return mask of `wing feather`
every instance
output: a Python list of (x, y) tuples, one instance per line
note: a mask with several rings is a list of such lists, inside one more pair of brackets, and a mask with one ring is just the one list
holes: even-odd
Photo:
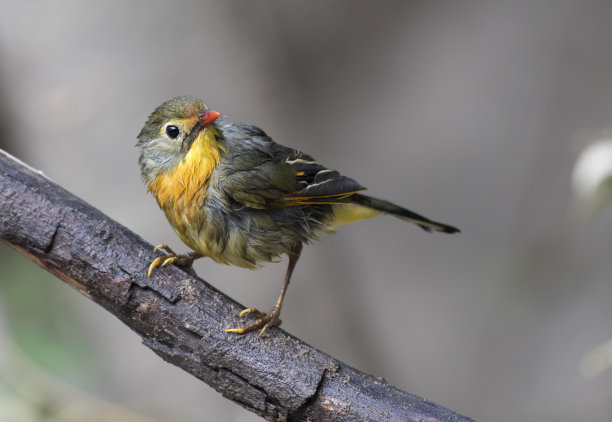
[(276, 144), (262, 131), (254, 127), (234, 125), (230, 128), (222, 128), (225, 137), (227, 153), (223, 155), (221, 165), (217, 166), (219, 188), (235, 201), (242, 205), (258, 209), (274, 208), (316, 204), (335, 204), (348, 202), (348, 198), (355, 193), (366, 189), (359, 183), (317, 162), (311, 157), (299, 151)]
[(291, 166), (295, 171), (295, 190), (290, 193), (285, 199), (288, 205), (301, 205), (311, 203), (345, 203), (348, 197), (357, 192), (365, 190), (365, 188), (354, 180), (342, 175), (336, 170), (330, 169), (317, 162), (309, 156), (298, 152), (296, 157), (286, 157), (285, 162)]

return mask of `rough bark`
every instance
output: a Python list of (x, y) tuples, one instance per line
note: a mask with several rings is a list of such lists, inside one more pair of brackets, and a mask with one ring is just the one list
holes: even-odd
[(367, 420), (400, 421), (468, 421), (472, 420), (441, 406), (392, 387), (383, 380), (362, 373), (308, 345), (280, 329), (270, 329), (262, 338), (253, 333), (241, 336), (224, 332), (225, 327), (238, 325), (237, 315), (243, 307), (202, 280), (177, 267), (171, 266), (156, 270), (154, 277), (146, 278), (147, 267), (154, 257), (152, 246), (130, 231), (34, 170), (0, 150), (0, 239), (111, 312), (142, 337), (143, 343), (165, 360), (199, 378), (236, 403), (269, 420), (328, 420), (332, 421)]

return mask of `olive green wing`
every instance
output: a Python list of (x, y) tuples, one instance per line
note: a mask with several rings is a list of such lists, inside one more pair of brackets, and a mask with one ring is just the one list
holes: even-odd
[(258, 209), (264, 209), (273, 207), (277, 204), (282, 203), (283, 199), (293, 187), (295, 175), (290, 167), (279, 165), (271, 161), (266, 161), (253, 166), (248, 169), (238, 170), (234, 171), (224, 178), (220, 186), (224, 193), (237, 202), (248, 207)]
[(258, 209), (274, 208), (315, 204), (325, 204), (346, 203), (351, 195), (366, 189), (355, 181), (337, 172), (322, 165), (309, 156), (300, 152), (275, 143), (261, 131), (251, 126), (241, 125), (232, 125), (230, 129), (224, 128), (226, 154), (221, 164), (217, 167), (219, 188), (232, 199), (243, 205)]

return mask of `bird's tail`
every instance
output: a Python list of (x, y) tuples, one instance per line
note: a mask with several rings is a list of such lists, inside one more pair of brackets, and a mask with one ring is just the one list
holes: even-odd
[(458, 233), (460, 230), (452, 226), (430, 220), (425, 217), (387, 201), (360, 194), (354, 194), (350, 196), (351, 202), (368, 208), (392, 215), (401, 219), (414, 223), (424, 230), (429, 232), (434, 231), (448, 233)]

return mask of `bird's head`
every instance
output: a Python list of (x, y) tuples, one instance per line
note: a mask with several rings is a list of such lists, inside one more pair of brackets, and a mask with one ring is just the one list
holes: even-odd
[(197, 139), (203, 143), (213, 143), (217, 133), (214, 122), (221, 115), (216, 111), (211, 110), (201, 101), (192, 97), (180, 96), (167, 101), (156, 108), (151, 114), (138, 136), (137, 146), (142, 150), (139, 160), (143, 181), (149, 182), (158, 175), (175, 168), (182, 161)]

